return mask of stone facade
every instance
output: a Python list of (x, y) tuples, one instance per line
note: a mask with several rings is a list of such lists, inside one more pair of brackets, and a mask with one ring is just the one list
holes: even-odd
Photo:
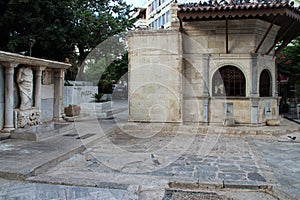
[(178, 31), (149, 32), (148, 31), (136, 33), (133, 37), (129, 37), (129, 46), (133, 48), (129, 53), (129, 57), (130, 61), (129, 66), (129, 75), (130, 79), (128, 87), (130, 96), (129, 101), (130, 114), (129, 120), (132, 121), (159, 122), (163, 121), (170, 122), (182, 122), (182, 80), (182, 60), (181, 35)]
[[(253, 53), (264, 36), (265, 31), (270, 25), (269, 23), (258, 19), (228, 20), (228, 53), (226, 53), (226, 45), (224, 20), (213, 20), (184, 22), (184, 32), (178, 30), (179, 22), (173, 23), (175, 28), (171, 30), (143, 31), (137, 31), (129, 33), (129, 117), (131, 121), (164, 122), (189, 122), (212, 123), (223, 123), (227, 119), (233, 119), (236, 124), (248, 124), (257, 125), (264, 124), (269, 119), (277, 119), (279, 115), (278, 106), (279, 99), (276, 92), (276, 74), (275, 59), (272, 54), (268, 55), (264, 54), (274, 42), (274, 38), (280, 28), (274, 24), (257, 53)], [(233, 96), (225, 93), (221, 95), (214, 95), (217, 86), (214, 77), (222, 67), (232, 66), (241, 72), (245, 79), (243, 96)], [(264, 70), (269, 76), (270, 95), (260, 97), (260, 76)]]

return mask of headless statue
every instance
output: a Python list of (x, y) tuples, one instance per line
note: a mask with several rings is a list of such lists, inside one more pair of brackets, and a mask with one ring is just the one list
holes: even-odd
[(17, 81), (20, 93), (21, 100), (20, 109), (23, 110), (31, 107), (30, 103), (31, 103), (33, 87), (33, 73), (31, 68), (26, 66), (19, 68), (19, 70), (17, 76)]

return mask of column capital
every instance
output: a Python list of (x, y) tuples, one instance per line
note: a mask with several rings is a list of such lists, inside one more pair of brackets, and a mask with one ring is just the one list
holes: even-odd
[(57, 78), (64, 78), (64, 69), (55, 69), (54, 72), (54, 77)]
[(205, 54), (202, 54), (203, 59), (210, 59), (211, 55), (212, 54), (207, 53), (203, 53)]
[(47, 68), (45, 67), (35, 67), (36, 75), (37, 76), (42, 76), (42, 72)]
[(251, 53), (251, 58), (253, 59), (257, 59), (259, 54), (255, 53)]
[(20, 63), (12, 62), (8, 62), (4, 61), (6, 62), (0, 62), (0, 64), (4, 66), (6, 68), (14, 68), (18, 66), (19, 64)]
[(47, 67), (41, 66), (36, 66), (33, 68), (37, 71), (44, 71), (46, 68)]

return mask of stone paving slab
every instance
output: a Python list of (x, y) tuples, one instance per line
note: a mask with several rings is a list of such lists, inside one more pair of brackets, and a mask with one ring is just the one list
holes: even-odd
[[(63, 135), (69, 134), (73, 134), (78, 136), (78, 130), (74, 129), (53, 137), (46, 140), (36, 142), (32, 141), (17, 140), (11, 139), (0, 141), (0, 178), (4, 178), (16, 180), (23, 180), (27, 177), (41, 173), (47, 169), (56, 165), (60, 162), (78, 153), (83, 151), (90, 145), (91, 145), (104, 135), (104, 132), (111, 132), (118, 128), (109, 123), (103, 125), (101, 130), (90, 128), (91, 125), (88, 122), (84, 125), (89, 127), (89, 132), (93, 132), (96, 134), (91, 137), (84, 140), (80, 140), (75, 137), (67, 137)], [(87, 133), (82, 131), (79, 135)]]
[[(138, 133), (125, 133), (121, 131), (110, 134), (100, 140), (81, 154), (78, 154), (67, 160), (59, 164), (42, 175), (31, 178), (26, 180), (38, 182), (45, 182), (55, 184), (62, 183), (72, 185), (85, 185), (90, 186), (109, 181), (112, 187), (121, 184), (136, 185), (145, 187), (156, 188), (156, 193), (160, 198), (164, 193), (168, 183), (176, 181), (190, 183), (208, 183), (212, 185), (218, 185), (222, 184), (229, 188), (238, 189), (260, 188), (260, 186), (271, 186), (276, 183), (272, 171), (263, 159), (261, 154), (248, 143), (253, 141), (251, 137), (227, 135), (203, 134), (190, 134), (178, 132), (171, 134), (165, 135), (165, 132), (153, 134), (149, 133), (148, 137), (137, 138), (132, 135)], [(150, 156), (154, 151), (161, 164), (159, 165), (154, 165)]]
[[(275, 193), (279, 193), (284, 197), (281, 199), (287, 199), (288, 196), (294, 199), (300, 199), (300, 143), (295, 143), (294, 141), (286, 142), (270, 141), (266, 141), (256, 140), (254, 142), (261, 152), (264, 158), (268, 164), (273, 170), (275, 176), (279, 184), (275, 188)], [(296, 137), (300, 139), (300, 133), (295, 133)]]
[(14, 199), (23, 200), (40, 200), (45, 199), (68, 200), (72, 199), (73, 200), (106, 200), (110, 199), (114, 200), (125, 199), (137, 199), (137, 195), (135, 195), (130, 189), (116, 189), (108, 188), (86, 187), (70, 186), (58, 185), (54, 185), (34, 183), (22, 182), (1, 180), (0, 178), (0, 199), (11, 200), (16, 200)]

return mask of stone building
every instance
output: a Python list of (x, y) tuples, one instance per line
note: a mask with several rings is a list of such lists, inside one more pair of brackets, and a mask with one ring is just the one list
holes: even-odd
[(198, 2), (198, 0), (149, 0), (146, 2), (147, 16), (147, 17), (150, 29), (158, 29), (162, 28), (169, 29), (171, 25), (171, 6), (173, 2), (177, 2), (179, 4), (187, 3), (188, 2)]
[(16, 129), (28, 127), (41, 124), (42, 122), (59, 121), (62, 119), (63, 109), (63, 95), (64, 73), (65, 70), (71, 66), (69, 64), (41, 59), (0, 51), (0, 114), (0, 132), (10, 132)]
[(187, 122), (212, 123), (222, 124), (232, 123), (244, 125), (263, 125), (270, 121), (278, 119), (280, 98), (277, 93), (277, 79), (275, 59), (277, 54), (294, 38), (300, 34), (300, 10), (289, 3), (246, 3), (233, 2), (229, 4), (224, 1), (220, 4), (213, 3), (186, 4), (182, 5), (172, 4), (171, 14), (172, 22), (170, 30), (143, 31), (136, 31), (129, 33), (128, 41), (129, 47), (129, 120), (147, 122), (174, 122), (178, 123)]

